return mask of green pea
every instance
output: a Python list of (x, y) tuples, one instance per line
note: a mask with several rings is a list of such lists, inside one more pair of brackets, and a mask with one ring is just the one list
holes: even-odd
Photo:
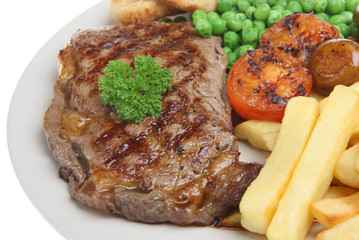
[(303, 12), (303, 9), (300, 3), (298, 2), (292, 2), (288, 3), (287, 9), (293, 12)]
[(288, 3), (287, 2), (286, 0), (278, 0), (275, 5), (279, 5), (283, 7), (285, 9), (286, 8)]
[(258, 48), (259, 44), (259, 39), (255, 41), (250, 44), (254, 49)]
[(274, 6), (277, 2), (277, 0), (267, 0), (267, 4), (271, 6)]
[(186, 22), (188, 20), (183, 16), (178, 16), (176, 17), (175, 17), (173, 21), (176, 23)]
[(267, 29), (268, 28), (265, 29), (262, 31), (258, 33), (258, 39), (260, 39), (263, 35)]
[(343, 7), (342, 5), (344, 4), (345, 5), (344, 1), (342, 0), (328, 0), (328, 4), (326, 10), (327, 13), (331, 15), (335, 15), (334, 14), (340, 13), (340, 12)]
[(238, 0), (237, 5), (238, 10), (243, 13), (252, 5), (246, 0)]
[(200, 18), (205, 18), (206, 20), (207, 16), (207, 15), (204, 11), (200, 10), (197, 10), (193, 12), (191, 17), (193, 18), (191, 19)]
[(196, 10), (191, 16), (193, 24), (195, 25), (197, 24), (197, 20), (202, 19), (207, 19), (207, 15), (204, 11), (200, 10)]
[(340, 13), (346, 10), (345, 1), (346, 0), (341, 0), (343, 1), (341, 5), (340, 4), (340, 9), (339, 13)]
[(233, 6), (231, 10), (232, 12), (237, 13), (239, 12), (238, 8), (235, 6)]
[(284, 8), (282, 5), (276, 5), (272, 7), (271, 10), (273, 10), (277, 11), (281, 13), (285, 10), (285, 6)]
[(351, 29), (351, 36), (359, 37), (359, 27), (354, 23), (353, 23), (350, 25)]
[(282, 18), (281, 13), (275, 10), (272, 10), (270, 13), (269, 18), (268, 16), (266, 23), (268, 28), (269, 27), (273, 25), (279, 20)]
[(232, 31), (237, 32), (241, 30), (242, 28), (242, 21), (235, 18), (233, 18), (228, 20), (226, 25), (229, 30)]
[(239, 0), (231, 0), (232, 2), (232, 6), (236, 6), (238, 1)]
[(232, 49), (234, 49), (239, 45), (240, 39), (237, 33), (236, 33), (232, 31), (228, 31), (224, 33), (223, 40), (224, 46), (226, 46)]
[(257, 29), (253, 28), (249, 28), (251, 29), (243, 30), (242, 33), (243, 42), (246, 43), (250, 43), (255, 41), (258, 40), (258, 33)]
[(287, 9), (282, 12), (282, 17), (283, 17), (293, 14), (293, 12)]
[(328, 4), (328, 0), (316, 0), (315, 3), (314, 8), (315, 12), (319, 13), (320, 12), (325, 12), (325, 10)]
[(165, 17), (166, 18), (162, 18), (158, 21), (167, 23), (172, 22), (172, 19)]
[(243, 21), (242, 27), (243, 31), (245, 31), (253, 27), (253, 22), (249, 19), (247, 19)]
[(232, 11), (229, 11), (222, 13), (221, 17), (222, 19), (227, 21), (228, 20), (232, 18), (235, 18), (236, 17), (236, 13), (235, 13)]
[(211, 12), (207, 14), (207, 20), (211, 21), (209, 20), (211, 20), (220, 18), (219, 14), (216, 12)]
[(235, 49), (235, 53), (236, 53), (238, 58), (242, 57), (248, 50), (254, 50), (254, 47), (251, 45), (248, 44), (240, 46)]
[(350, 25), (353, 21), (353, 14), (354, 16), (353, 12), (348, 11), (344, 11), (339, 14), (341, 15), (345, 18), (346, 22), (344, 22), (348, 25)]
[(314, 10), (315, 2), (315, 0), (300, 0), (300, 5), (301, 3), (304, 12), (308, 13)]
[(258, 33), (262, 31), (266, 28), (265, 22), (260, 20), (254, 20), (253, 22), (253, 26), (256, 30), (257, 28)]
[(338, 24), (339, 30), (340, 33), (343, 34), (343, 35), (346, 39), (349, 35), (350, 36), (352, 28), (351, 30), (351, 27), (346, 24)]
[(242, 22), (247, 19), (247, 18), (244, 13), (237, 13), (235, 17), (237, 19), (242, 21)]
[(356, 7), (359, 3), (359, 0), (346, 0), (345, 2), (345, 6), (347, 11), (354, 12)]
[(252, 5), (256, 7), (257, 7), (262, 4), (266, 4), (267, 2), (267, 0), (254, 0)]
[(227, 68), (228, 69), (230, 70), (236, 62), (238, 60), (237, 55), (235, 52), (231, 52), (227, 55), (228, 59), (228, 63)]
[(345, 25), (346, 21), (345, 18), (341, 15), (332, 15), (334, 16), (330, 16), (328, 22), (334, 25), (338, 25), (344, 23)]
[(227, 56), (231, 51), (232, 53), (232, 50), (228, 47), (223, 47), (223, 49)]
[(267, 3), (263, 3), (265, 4), (258, 5), (254, 12), (254, 18), (258, 20), (264, 20), (269, 16), (270, 10), (271, 10), (269, 5)]
[(217, 7), (219, 11), (223, 13), (227, 11), (230, 11), (232, 8), (232, 1), (230, 0), (217, 0)]
[(245, 14), (248, 19), (252, 19), (253, 15), (254, 15), (255, 7), (254, 6), (250, 6), (245, 12)]
[(227, 29), (226, 26), (227, 21), (226, 23), (226, 21), (220, 18), (216, 18), (218, 19), (213, 19), (209, 20), (213, 27), (213, 34), (216, 35), (220, 35), (225, 33)]
[(208, 20), (204, 19), (198, 19), (195, 27), (196, 31), (200, 36), (204, 37), (208, 37), (212, 35), (213, 31), (213, 27), (211, 23)]
[(321, 13), (317, 13), (315, 14), (318, 18), (323, 20), (327, 22), (329, 21), (329, 17), (326, 13), (322, 12)]

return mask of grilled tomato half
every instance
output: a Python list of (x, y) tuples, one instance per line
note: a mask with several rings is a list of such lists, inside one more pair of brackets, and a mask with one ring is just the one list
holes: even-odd
[(337, 28), (330, 24), (318, 18), (314, 14), (310, 14), (295, 12), (294, 14), (284, 17), (266, 31), (261, 37), (259, 45), (260, 48), (269, 48), (277, 50), (281, 50), (286, 52), (297, 58), (302, 62), (306, 64), (308, 61), (311, 54), (316, 48), (318, 46), (325, 41), (339, 38), (339, 32)]
[(256, 50), (250, 50), (237, 61), (229, 72), (227, 87), (228, 96), (232, 107), (238, 114), (245, 119), (269, 120), (274, 121), (281, 121), (284, 115), (284, 110), (289, 99), (296, 96), (309, 96), (312, 85), (312, 77), (309, 70), (296, 58), (282, 51), (276, 51), (269, 49), (258, 49)]

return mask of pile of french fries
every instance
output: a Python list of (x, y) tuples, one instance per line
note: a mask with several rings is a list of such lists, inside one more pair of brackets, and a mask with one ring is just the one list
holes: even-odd
[(297, 240), (305, 238), (315, 219), (327, 229), (317, 234), (317, 239), (329, 240), (344, 239), (359, 239), (359, 82), (349, 87), (338, 85), (328, 97), (321, 99), (310, 97), (294, 97), (288, 103), (282, 123), (248, 120), (238, 125), (234, 131), (239, 140), (247, 140), (256, 148), (271, 152), (263, 168), (256, 179), (249, 186), (240, 203), (241, 225), (249, 231), (266, 235), (268, 239), (279, 240)]

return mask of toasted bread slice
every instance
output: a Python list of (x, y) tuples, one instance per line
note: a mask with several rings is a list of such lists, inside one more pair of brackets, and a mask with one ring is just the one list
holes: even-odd
[(180, 11), (170, 7), (159, 0), (110, 0), (110, 16), (116, 23), (123, 24), (128, 24), (141, 22), (146, 21), (151, 21), (159, 19), (166, 16), (176, 14)]
[(217, 0), (160, 0), (165, 3), (169, 6), (188, 12), (193, 12), (198, 9), (202, 10), (206, 12), (216, 11), (217, 7)]

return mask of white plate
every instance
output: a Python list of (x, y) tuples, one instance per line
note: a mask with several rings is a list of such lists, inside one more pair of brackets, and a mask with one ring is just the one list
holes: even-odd
[[(126, 239), (145, 239), (149, 240), (172, 239), (194, 239), (199, 240), (224, 239), (228, 240), (265, 239), (265, 237), (242, 230), (231, 230), (217, 229), (213, 227), (181, 227), (169, 224), (146, 224), (129, 221), (122, 218), (103, 214), (81, 206), (71, 199), (66, 183), (58, 177), (58, 170), (53, 157), (48, 149), (42, 125), (44, 113), (50, 104), (53, 94), (53, 87), (57, 77), (57, 55), (59, 50), (63, 48), (77, 29), (113, 24), (108, 14), (108, 1), (102, 1), (76, 18), (62, 29), (45, 44), (27, 67), (18, 84), (11, 103), (8, 119), (8, 146), (15, 171), (24, 190), (34, 204), (54, 228), (58, 230), (65, 238), (79, 240), (85, 239), (89, 240)], [(241, 148), (241, 159), (245, 161), (262, 161), (267, 157), (265, 153), (255, 150), (244, 143)]]

